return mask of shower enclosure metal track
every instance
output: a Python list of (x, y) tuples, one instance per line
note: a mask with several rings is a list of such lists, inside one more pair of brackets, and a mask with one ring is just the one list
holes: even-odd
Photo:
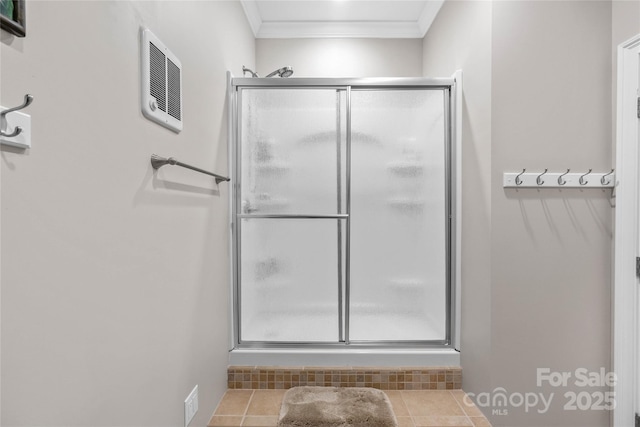
[[(456, 83), (455, 78), (297, 78), (283, 79), (248, 78), (230, 78), (230, 124), (234, 127), (230, 131), (231, 146), (229, 151), (233, 173), (231, 225), (232, 229), (232, 256), (233, 286), (232, 290), (233, 310), (233, 347), (249, 349), (255, 348), (274, 349), (327, 348), (392, 349), (396, 348), (417, 349), (452, 349), (454, 340), (456, 305), (454, 266), (459, 260), (454, 259), (456, 252), (456, 229), (454, 225), (457, 213), (453, 195), (456, 173), (454, 155), (451, 148), (453, 141)], [(350, 336), (351, 276), (351, 136), (351, 101), (352, 89), (357, 90), (423, 89), (444, 89), (445, 150), (446, 186), (445, 192), (446, 226), (446, 263), (447, 267), (446, 294), (446, 338), (442, 340), (400, 340), (352, 341)], [(239, 152), (240, 142), (243, 137), (239, 120), (241, 112), (243, 90), (256, 88), (275, 89), (335, 89), (337, 94), (337, 105), (340, 105), (340, 93), (345, 93), (345, 148), (344, 205), (342, 207), (340, 145), (337, 146), (338, 165), (337, 172), (338, 214), (243, 213), (240, 194), (242, 177), (242, 164)], [(243, 219), (288, 220), (335, 220), (338, 227), (338, 283), (339, 329), (337, 342), (311, 341), (304, 342), (276, 341), (242, 341), (240, 278), (242, 269), (241, 248), (241, 228), (238, 223)], [(336, 122), (337, 134), (341, 135), (341, 114), (338, 112)], [(344, 266), (341, 242), (344, 236)], [(342, 267), (344, 271), (344, 285), (342, 281)]]
[(300, 78), (278, 79), (254, 78), (233, 78), (232, 84), (234, 88), (245, 87), (268, 87), (291, 88), (325, 88), (346, 89), (352, 87), (368, 89), (405, 87), (428, 88), (450, 88), (456, 84), (455, 78), (406, 78)]

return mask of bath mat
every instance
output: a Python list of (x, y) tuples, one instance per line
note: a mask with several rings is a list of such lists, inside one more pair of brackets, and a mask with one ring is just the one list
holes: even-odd
[(279, 416), (278, 427), (397, 427), (397, 421), (393, 412), (389, 399), (383, 391), (371, 388), (353, 387), (344, 388), (332, 387), (295, 387), (288, 390), (284, 396)]

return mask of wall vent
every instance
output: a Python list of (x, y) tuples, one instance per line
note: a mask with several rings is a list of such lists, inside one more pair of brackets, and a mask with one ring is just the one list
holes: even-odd
[(182, 65), (176, 56), (148, 29), (142, 27), (141, 36), (141, 77), (142, 85), (141, 107), (143, 115), (149, 119), (176, 132), (180, 132), (183, 128), (182, 113)]

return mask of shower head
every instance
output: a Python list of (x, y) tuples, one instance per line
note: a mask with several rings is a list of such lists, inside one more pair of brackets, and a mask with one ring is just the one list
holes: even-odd
[[(289, 77), (293, 74), (293, 70), (291, 66), (286, 66), (275, 71), (267, 75), (266, 78), (272, 77), (277, 75), (278, 77), (285, 78)], [(258, 78), (259, 76), (257, 73), (243, 66), (242, 69), (244, 76), (247, 72), (251, 74), (251, 77)]]
[(250, 69), (249, 69), (244, 66), (242, 67), (243, 75), (246, 75), (247, 72), (251, 73), (251, 77), (257, 78), (258, 77), (259, 77), (257, 73), (256, 73)]
[(274, 71), (266, 76), (268, 78), (277, 75), (282, 78), (286, 78), (290, 77), (293, 73), (293, 71), (292, 67), (288, 66), (287, 66)]

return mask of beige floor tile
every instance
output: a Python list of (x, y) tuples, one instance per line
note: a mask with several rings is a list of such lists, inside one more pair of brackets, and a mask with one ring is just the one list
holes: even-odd
[(464, 416), (421, 416), (412, 418), (416, 427), (473, 427), (473, 425), (468, 417)]
[(207, 427), (238, 427), (242, 425), (242, 421), (243, 417), (241, 416), (226, 416), (214, 415), (208, 423)]
[[(400, 427), (492, 427), (479, 409), (465, 398), (466, 394), (462, 390), (442, 391), (385, 391), (391, 403)], [(286, 390), (227, 390), (214, 414), (207, 427), (276, 427), (281, 404)]]
[(492, 427), (488, 420), (483, 416), (484, 417), (469, 417), (472, 422), (474, 427)]
[(472, 417), (484, 417), (484, 415), (481, 410), (474, 405), (469, 405), (464, 403), (460, 403), (460, 405), (467, 416)]
[(257, 416), (279, 416), (281, 404), (286, 390), (255, 390), (248, 407), (246, 415)]
[(402, 397), (411, 416), (416, 417), (435, 417), (440, 416), (459, 417), (465, 415), (453, 395), (448, 391), (402, 391)]
[(243, 427), (276, 427), (278, 423), (278, 416), (246, 416), (242, 424)]
[(407, 416), (397, 416), (398, 426), (399, 427), (415, 427), (411, 417)]
[(215, 415), (244, 415), (254, 390), (227, 390), (220, 402), (215, 412)]
[(404, 417), (410, 415), (408, 410), (402, 398), (402, 392), (400, 391), (384, 390), (391, 403), (394, 413), (398, 417)]
[(484, 415), (481, 411), (473, 402), (470, 398), (468, 398), (465, 392), (461, 390), (454, 390), (450, 391), (463, 410), (466, 415), (470, 417), (484, 417)]

